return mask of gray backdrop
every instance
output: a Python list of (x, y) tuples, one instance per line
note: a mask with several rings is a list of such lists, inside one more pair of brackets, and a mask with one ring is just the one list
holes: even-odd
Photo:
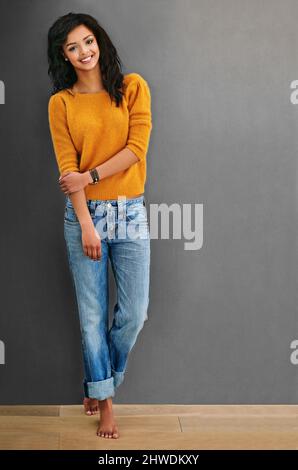
[[(298, 79), (298, 2), (293, 0), (122, 0), (91, 1), (1, 0), (0, 29), (0, 79), (5, 83), (5, 104), (0, 106), (1, 170), (1, 293), (0, 339), (5, 345), (5, 364), (0, 365), (0, 404), (61, 404), (81, 403), (83, 369), (78, 318), (63, 235), (64, 196), (58, 185), (58, 173), (48, 127), (47, 106), (51, 85), (47, 75), (46, 38), (48, 29), (57, 17), (72, 11), (95, 15), (109, 33), (125, 66), (124, 72), (138, 72), (146, 78), (151, 88), (153, 125), (149, 150), (146, 195), (148, 207), (153, 203), (204, 204), (203, 248), (193, 251), (184, 250), (184, 239), (152, 240), (151, 276), (149, 316), (131, 354), (124, 383), (120, 386), (114, 399), (115, 403), (298, 403), (298, 367), (291, 357), (291, 342), (297, 338), (297, 179), (298, 107), (291, 100), (291, 81)], [(110, 271), (111, 313), (115, 299), (114, 281)]]

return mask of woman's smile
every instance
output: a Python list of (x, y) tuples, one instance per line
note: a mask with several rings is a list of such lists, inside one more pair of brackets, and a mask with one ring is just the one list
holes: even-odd
[(93, 58), (94, 54), (89, 56), (88, 57), (80, 60), (80, 62), (85, 63), (90, 63)]

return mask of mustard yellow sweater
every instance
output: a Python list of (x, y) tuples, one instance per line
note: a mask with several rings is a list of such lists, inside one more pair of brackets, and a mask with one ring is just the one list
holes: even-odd
[(68, 89), (63, 89), (50, 97), (48, 105), (48, 112), (49, 124), (54, 150), (60, 174), (70, 171), (84, 172), (104, 162), (126, 147), (133, 151), (140, 160), (127, 169), (105, 178), (95, 185), (88, 185), (84, 188), (86, 199), (117, 199), (119, 195), (133, 196), (144, 192), (146, 179), (146, 158), (152, 126), (151, 113), (151, 99), (149, 87), (146, 81), (140, 74), (134, 73), (124, 74), (124, 83), (127, 84), (122, 104), (118, 108), (105, 90), (94, 93), (78, 93)]

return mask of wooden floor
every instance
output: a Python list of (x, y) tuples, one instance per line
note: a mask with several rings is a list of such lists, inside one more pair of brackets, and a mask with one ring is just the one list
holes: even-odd
[(84, 414), (83, 405), (65, 406), (0, 406), (0, 449), (95, 449), (99, 450), (120, 449), (178, 449), (200, 450), (205, 449), (298, 449), (298, 405), (130, 405), (114, 404), (114, 413), (118, 424), (120, 436), (118, 439), (108, 439), (96, 436), (97, 424), (100, 416), (88, 416)]

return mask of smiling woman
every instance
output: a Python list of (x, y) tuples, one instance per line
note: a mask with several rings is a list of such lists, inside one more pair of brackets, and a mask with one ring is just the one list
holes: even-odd
[[(123, 382), (129, 355), (148, 316), (150, 271), (150, 238), (144, 196), (146, 177), (146, 159), (152, 126), (150, 89), (146, 80), (138, 73), (121, 74), (121, 64), (116, 49), (105, 31), (91, 15), (69, 13), (56, 21), (48, 32), (48, 50), (49, 72), (53, 82), (53, 92), (48, 104), (49, 125), (56, 159), (60, 173), (59, 184), (62, 191), (67, 195), (64, 216), (64, 233), (70, 270), (76, 293), (82, 337), (85, 376), (83, 381), (84, 405), (87, 414), (93, 414), (100, 408), (101, 417), (97, 434), (102, 437), (120, 437), (112, 410), (112, 399), (118, 386)], [(114, 307), (113, 326), (108, 330), (109, 298), (108, 294), (109, 260), (113, 268), (117, 291), (117, 303)], [(129, 228), (124, 235), (121, 228)]]
[[(116, 198), (122, 195), (129, 197), (136, 197), (144, 193), (146, 178), (146, 158), (152, 126), (151, 111), (151, 97), (148, 83), (139, 73), (122, 74), (116, 64), (119, 60), (115, 51), (113, 60), (107, 52), (109, 48), (114, 51), (105, 33), (84, 24), (80, 24), (69, 32), (65, 41), (61, 43), (60, 49), (50, 52), (50, 64), (53, 56), (50, 72), (54, 82), (54, 91), (49, 101), (48, 110), (50, 128), (56, 157), (61, 177), (68, 174), (67, 178), (59, 179), (61, 189), (68, 195), (84, 189), (86, 199), (103, 199)], [(94, 185), (89, 172), (95, 168), (99, 174), (100, 184)], [(54, 57), (56, 53), (61, 58), (65, 72), (61, 74), (61, 67), (55, 67)], [(101, 72), (100, 63), (104, 69), (110, 71)]]
[[(65, 60), (70, 60), (74, 67), (76, 60), (83, 64), (89, 64), (93, 61), (94, 62), (99, 56), (99, 51), (95, 37), (91, 34), (89, 34), (82, 39), (82, 44), (81, 49), (77, 53), (78, 44), (75, 42), (70, 42), (64, 46), (64, 54)], [(85, 53), (84, 47), (85, 43), (88, 50)], [(92, 51), (91, 49), (92, 46)]]

